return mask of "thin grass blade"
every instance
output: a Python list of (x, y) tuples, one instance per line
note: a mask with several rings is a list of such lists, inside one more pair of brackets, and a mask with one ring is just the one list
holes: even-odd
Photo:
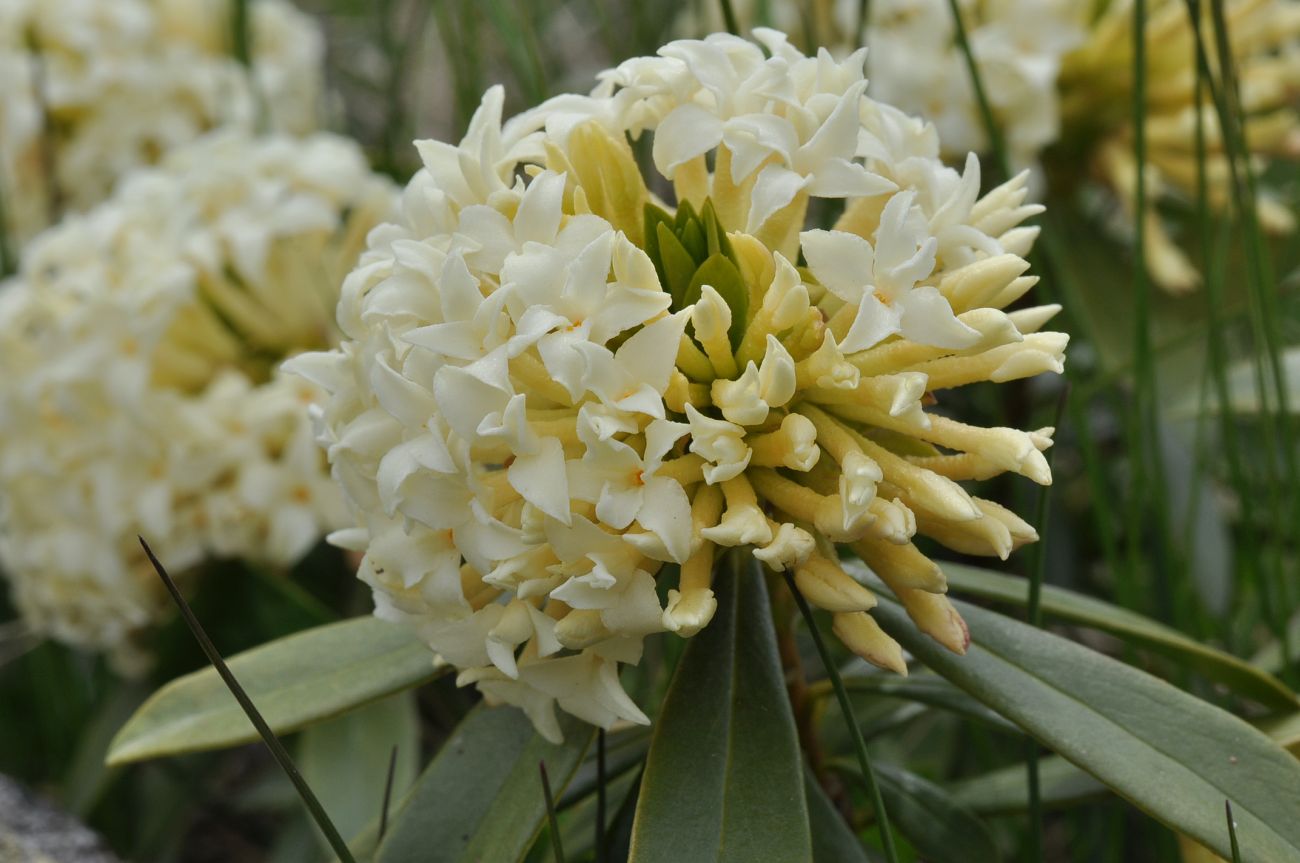
[(810, 607), (796, 585), (791, 572), (787, 569), (784, 573), (786, 583), (793, 596), (804, 619), (837, 697), (843, 715), (848, 725), (854, 744), (858, 762), (871, 799), (881, 836), (886, 859), (891, 863), (898, 863), (899, 859), (891, 827), (878, 782), (872, 767), (860, 727), (854, 716), (852, 705), (837, 666), (825, 644)]
[(549, 779), (544, 761), (539, 761), (539, 772), (544, 795), (550, 837), (555, 863), (565, 863), (565, 857), (563, 849), (556, 808)]
[(321, 830), (340, 861), (344, 863), (356, 863), (347, 845), (340, 835), (314, 793), (304, 779), (288, 753), (229, 669), (174, 582), (143, 537), (138, 537), (142, 548), (205, 654), (255, 727), (278, 764), (294, 786), (313, 819)]

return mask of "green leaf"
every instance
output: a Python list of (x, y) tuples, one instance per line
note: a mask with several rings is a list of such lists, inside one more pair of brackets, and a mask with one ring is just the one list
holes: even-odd
[[(1042, 589), (1042, 609), (1045, 614), (1061, 620), (1109, 632), (1124, 640), (1169, 657), (1197, 671), (1208, 679), (1224, 684), (1237, 693), (1272, 708), (1295, 709), (1300, 702), (1295, 693), (1275, 677), (1239, 658), (1194, 640), (1171, 628), (1138, 614), (1062, 588), (1044, 585)], [(960, 564), (944, 562), (942, 566), (952, 590), (999, 602), (1022, 605), (1027, 602), (1028, 582), (1022, 579)]]
[(804, 770), (804, 786), (813, 846), (813, 863), (869, 863), (869, 859), (861, 842), (834, 806), (810, 771)]
[(718, 220), (715, 208), (711, 200), (706, 198), (701, 211), (701, 220), (704, 227), (707, 243), (707, 254), (711, 256), (720, 253), (735, 262), (736, 258), (732, 247), (724, 229)]
[(673, 228), (674, 232), (679, 234), (685, 230), (688, 224), (699, 219), (698, 214), (689, 200), (682, 200), (678, 205), (674, 219)]
[(673, 223), (673, 219), (666, 211), (650, 203), (646, 203), (643, 208), (644, 226), (643, 234), (645, 238), (645, 251), (655, 267), (663, 289), (668, 290), (667, 276), (662, 264), (659, 243), (658, 227), (663, 224), (671, 234)]
[(1013, 721), (1050, 748), (1093, 775), (1136, 806), (1177, 831), (1183, 832), (1222, 854), (1228, 854), (1227, 837), (1219, 817), (1225, 798), (1233, 801), (1246, 860), (1300, 860), (1300, 820), (1295, 817), (1295, 789), (1300, 787), (1300, 762), (1247, 723), (1148, 674), (1062, 638), (976, 606), (954, 603), (968, 624), (973, 643), (965, 656), (954, 655), (920, 632), (895, 602), (884, 597), (873, 613), (880, 625), (916, 658)]
[[(911, 843), (922, 859), (936, 863), (963, 863), (974, 860), (996, 863), (1000, 858), (997, 847), (986, 825), (968, 809), (956, 801), (942, 788), (914, 774), (890, 765), (876, 765), (875, 769), (891, 822)], [(846, 761), (843, 766), (856, 775), (856, 765)]]
[(481, 861), (508, 863), (522, 859), (539, 834), (547, 813), (538, 765), (544, 761), (555, 792), (560, 793), (579, 765), (594, 735), (593, 727), (570, 717), (560, 719), (565, 742), (559, 745), (549, 743), (536, 733), (527, 717), (518, 709), (478, 706), (460, 724), (419, 779), (394, 818), (373, 859), (378, 863), (443, 863)]
[[(408, 629), (368, 616), (317, 627), (236, 655), (227, 663), (275, 734), (289, 733), (387, 695), (427, 682), (438, 674), (429, 651)], [(107, 762), (112, 765), (162, 756), (240, 745), (259, 739), (255, 730), (214, 669), (210, 667), (169, 682), (146, 701), (119, 732), (110, 747)]]
[[(589, 793), (566, 810), (561, 819), (563, 842), (563, 847), (570, 860), (590, 859), (594, 855), (597, 811), (597, 799), (595, 793)], [(606, 783), (607, 807), (605, 831), (607, 838), (612, 825), (610, 819), (616, 815), (619, 808), (635, 790), (636, 784), (640, 777), (638, 771), (627, 771), (619, 775), (608, 778)], [(549, 863), (553, 857), (548, 853), (540, 859)], [(607, 854), (605, 859), (618, 859)]]
[[(948, 789), (953, 799), (976, 813), (994, 815), (1018, 813), (1027, 811), (1029, 798), (1025, 763), (1018, 763), (955, 783)], [(1040, 786), (1040, 800), (1045, 807), (1050, 808), (1067, 806), (1108, 793), (1107, 788), (1095, 778), (1059, 756), (1039, 758)]]
[(660, 262), (663, 269), (665, 283), (662, 287), (672, 296), (672, 308), (676, 310), (686, 307), (682, 300), (685, 295), (697, 268), (697, 263), (674, 233), (666, 225), (661, 223), (656, 228)]
[(62, 802), (69, 812), (83, 820), (94, 810), (121, 771), (105, 764), (105, 758), (115, 733), (143, 701), (149, 690), (138, 681), (114, 681), (103, 703), (91, 714), (78, 734), (71, 764), (60, 784), (64, 791)]
[[(945, 710), (983, 722), (1001, 730), (1019, 733), (1018, 728), (938, 675), (918, 674), (901, 677), (896, 674), (873, 672), (843, 675), (843, 682), (850, 693), (865, 693), (916, 702)], [(810, 687), (810, 693), (821, 696), (830, 694), (829, 681), (818, 681)]]
[(736, 554), (715, 578), (718, 608), (712, 623), (688, 642), (656, 723), (633, 827), (630, 863), (703, 863), (709, 861), (811, 863), (812, 850), (799, 747), (776, 645), (764, 576), (750, 555), (742, 569)]
[(704, 262), (695, 273), (682, 299), (682, 307), (691, 305), (699, 300), (704, 284), (713, 287), (730, 308), (732, 321), (728, 334), (733, 351), (737, 348), (746, 328), (749, 300), (749, 295), (742, 276), (734, 263), (723, 254), (715, 254)]
[(683, 246), (697, 264), (704, 261), (708, 256), (708, 245), (703, 225), (697, 220), (693, 219), (687, 221), (684, 227), (677, 234)]
[(1286, 715), (1257, 722), (1256, 726), (1281, 746), (1300, 757), (1300, 712)]
[(397, 747), (391, 801), (401, 800), (417, 774), (421, 763), (419, 718), (414, 699), (409, 691), (385, 698), (343, 715), (307, 728), (298, 743), (298, 763), (303, 776), (315, 792), (341, 834), (346, 837), (354, 836), (380, 816), (392, 750)]

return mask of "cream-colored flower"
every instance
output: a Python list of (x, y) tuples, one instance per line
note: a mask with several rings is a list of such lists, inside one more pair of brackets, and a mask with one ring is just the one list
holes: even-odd
[[(774, 570), (791, 571), (812, 601), (832, 611), (844, 642), (873, 662), (902, 670), (901, 650), (869, 620), (875, 597), (836, 562), (834, 545), (854, 549), (901, 599), (919, 626), (958, 652), (966, 645), (941, 572), (911, 541), (920, 533), (962, 552), (1003, 555), (1034, 535), (1014, 514), (967, 493), (960, 482), (1010, 471), (1047, 484), (1050, 432), (971, 427), (927, 408), (949, 387), (1060, 370), (1065, 336), (1038, 332), (1056, 309), (1003, 313), (1034, 285), (1022, 256), (1033, 242), (1023, 174), (980, 198), (977, 161), (958, 172), (942, 165), (933, 129), (864, 95), (861, 54), (842, 62), (800, 55), (779, 32), (759, 31), (761, 45), (726, 35), (676, 44), (608, 71), (591, 97), (561, 96), (502, 124), (500, 90), (489, 91), (460, 148), (422, 142), (426, 167), (408, 186), (402, 221), (372, 233), (370, 249), (345, 286), (338, 317), (348, 337), (336, 350), (299, 356), (289, 366), (331, 393), (320, 413), (319, 435), (357, 521), (334, 540), (365, 555), (360, 576), (374, 588), (377, 615), (413, 626), (435, 652), (493, 700), (517, 704), (554, 740), (556, 706), (601, 725), (646, 719), (617, 686), (618, 664), (638, 661), (645, 636), (666, 631), (689, 637), (708, 624), (717, 607), (711, 587), (715, 558), (741, 545)], [(843, 213), (829, 231), (807, 230), (810, 203), (843, 197)], [(659, 177), (642, 177), (630, 141), (648, 136)], [(650, 191), (671, 186), (671, 203)]]
[(21, 245), (66, 212), (82, 211), (106, 198), (119, 178), (135, 167), (152, 164), (170, 149), (215, 128), (231, 126), (250, 131), (262, 124), (271, 130), (303, 134), (318, 127), (324, 38), (313, 20), (284, 0), (254, 0), (250, 5), (251, 74), (233, 57), (230, 0), (6, 0), (0, 12), (0, 182), (11, 244)]
[(279, 566), (291, 565), (328, 531), (346, 524), (346, 513), (313, 439), (308, 408), (320, 395), (316, 387), (275, 370), (280, 357), (334, 343), (332, 311), (343, 275), (356, 261), (369, 228), (392, 215), (395, 194), (389, 184), (371, 173), (357, 147), (335, 136), (255, 139), (223, 132), (172, 152), (159, 167), (133, 175), (109, 201), (42, 234), (27, 250), (22, 273), (0, 291), (0, 473), (0, 568), (10, 579), (17, 604), (33, 628), (73, 643), (128, 653), (132, 634), (156, 620), (167, 604), (135, 538), (145, 536), (180, 579), (206, 558), (231, 556)]

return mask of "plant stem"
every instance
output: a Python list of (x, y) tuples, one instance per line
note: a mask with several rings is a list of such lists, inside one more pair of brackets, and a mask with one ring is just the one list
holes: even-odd
[(523, 23), (521, 36), (533, 79), (532, 84), (535, 89), (536, 101), (541, 102), (549, 95), (549, 87), (545, 64), (537, 37), (535, 20), (530, 13), (531, 5), (524, 0), (516, 0), (516, 12)]
[(381, 807), (380, 818), (378, 828), (378, 841), (382, 841), (387, 829), (388, 819), (396, 768), (398, 749), (397, 745), (393, 745), (390, 751), (390, 755)]
[[(1200, 2), (1189, 3), (1198, 74), (1214, 105), (1227, 162), (1236, 213), (1243, 219), (1247, 242), (1248, 311), (1252, 334), (1258, 344), (1254, 365), (1256, 389), (1260, 400), (1263, 446), (1268, 462), (1263, 479), (1269, 491), (1262, 511), (1277, 514), (1283, 510), (1274, 458), (1280, 456), (1286, 469), (1286, 489), (1297, 487), (1297, 467), (1292, 447), (1285, 379), (1275, 332), (1277, 315), (1273, 309), (1271, 266), (1257, 217), (1255, 182), (1243, 131), (1238, 124), (1240, 103), (1225, 17), (1220, 0), (1209, 0), (1222, 78), (1216, 84), (1202, 28)], [(1285, 586), (1281, 543), (1273, 543), (1268, 568), (1260, 559), (1259, 584), (1264, 618), (1284, 645), (1284, 655), (1291, 656), (1286, 644), (1289, 634), (1281, 602), (1269, 601), (1269, 590), (1277, 588), (1280, 596)], [(1270, 370), (1277, 395), (1277, 416), (1269, 410), (1268, 386)], [(1292, 507), (1300, 506), (1300, 496), (1294, 496)], [(1256, 493), (1249, 491), (1243, 498), (1247, 499)], [(1283, 676), (1290, 680), (1286, 667)]]
[(232, 47), (232, 54), (239, 63), (248, 69), (252, 67), (252, 59), (248, 0), (234, 0), (231, 7)]
[(1002, 131), (994, 116), (968, 37), (964, 21), (961, 15), (957, 0), (948, 0), (954, 24), (957, 40), (965, 60), (985, 131), (989, 138), (989, 145), (996, 159), (1004, 179), (1011, 177), (1011, 168)]
[(721, 11), (726, 29), (731, 35), (740, 35), (739, 27), (734, 9), (731, 0), (719, 0)]
[(0, 176), (0, 279), (4, 279), (17, 271), (17, 266), (9, 240), (8, 225), (3, 176)]
[[(1203, 65), (1195, 57), (1197, 78), (1195, 106), (1196, 125), (1194, 142), (1197, 166), (1196, 199), (1196, 218), (1200, 244), (1203, 250), (1202, 266), (1205, 272), (1207, 303), (1209, 366), (1217, 400), (1220, 432), (1230, 481), (1240, 500), (1243, 524), (1255, 525), (1255, 496), (1249, 487), (1246, 471), (1242, 465), (1226, 372), (1228, 358), (1224, 335), (1225, 322), (1222, 267), (1211, 255), (1216, 246), (1209, 216), (1205, 98), (1211, 82)], [(1242, 581), (1257, 583), (1264, 577), (1256, 543), (1248, 541), (1243, 544)], [(1194, 41), (1193, 53), (1198, 56), (1201, 43), (1201, 0), (1186, 0)]]
[(565, 856), (563, 850), (555, 804), (547, 770), (544, 761), (539, 761), (539, 769), (547, 813), (549, 831), (555, 863), (565, 863)]
[(274, 758), (291, 782), (336, 855), (342, 863), (356, 863), (350, 850), (282, 744), (232, 673), (174, 582), (142, 536), (138, 538), (141, 546), (201, 648), (258, 732)]
[[(1034, 521), (1034, 525), (1039, 538), (1030, 567), (1026, 615), (1028, 624), (1035, 627), (1042, 627), (1041, 593), (1046, 569), (1047, 555), (1046, 537), (1051, 508), (1050, 486), (1043, 486), (1039, 489)], [(1028, 859), (1032, 861), (1042, 860), (1044, 852), (1043, 817), (1038, 742), (1028, 737), (1025, 743), (1029, 823), (1030, 833)], [(1058, 430), (1070, 396), (1068, 382), (1058, 401), (1055, 424)], [(1052, 447), (1047, 456), (1049, 471), (1053, 466), (1056, 448)]]
[(866, 34), (869, 23), (870, 17), (871, 4), (870, 0), (859, 0), (858, 13), (855, 34), (855, 44), (859, 47), (865, 45)]
[(1225, 799), (1225, 812), (1230, 841), (1232, 856), (1232, 863), (1242, 863), (1242, 859), (1236, 832), (1236, 826), (1230, 802)]
[(787, 585), (805, 621), (832, 686), (836, 693), (840, 708), (853, 740), (859, 765), (875, 812), (881, 835), (884, 853), (888, 863), (898, 863), (899, 859), (887, 813), (859, 725), (855, 717), (849, 697), (838, 669), (821, 635), (811, 609), (795, 583), (791, 572), (787, 569), (783, 573)]
[(256, 79), (254, 57), (254, 35), (249, 7), (249, 0), (233, 0), (231, 11), (231, 53), (240, 65), (244, 67), (254, 104), (255, 114), (255, 128), (259, 133), (268, 131), (270, 123), (270, 105)]
[(606, 731), (602, 727), (598, 730), (597, 741), (597, 777), (598, 775), (595, 832), (595, 863), (605, 863), (605, 846), (607, 798), (606, 777)]

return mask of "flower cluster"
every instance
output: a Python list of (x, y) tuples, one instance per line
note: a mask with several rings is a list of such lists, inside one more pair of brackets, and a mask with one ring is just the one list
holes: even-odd
[[(1065, 58), (1061, 79), (1062, 107), (1067, 129), (1080, 139), (1092, 142), (1092, 163), (1129, 213), (1133, 210), (1138, 180), (1132, 140), (1133, 56), (1132, 2), (1113, 3), (1095, 22), (1085, 45)], [(1300, 89), (1300, 3), (1293, 0), (1228, 0), (1224, 14), (1241, 95), (1247, 143), (1256, 168), (1273, 155), (1300, 153), (1300, 118), (1294, 104)], [(1145, 182), (1149, 195), (1196, 198), (1197, 180), (1196, 132), (1198, 111), (1195, 36), (1187, 5), (1179, 0), (1151, 0), (1145, 36), (1148, 67), (1146, 114), (1148, 157)], [(1156, 212), (1148, 212), (1144, 228), (1148, 249), (1148, 266), (1155, 281), (1175, 293), (1193, 288), (1201, 281), (1198, 272), (1169, 235)], [(1210, 206), (1228, 209), (1233, 195), (1225, 140), (1208, 90), (1199, 103), (1208, 155), (1205, 168)], [(1259, 223), (1272, 232), (1283, 233), (1295, 230), (1295, 216), (1279, 201), (1263, 195), (1258, 202)], [(1203, 41), (1216, 74), (1220, 66), (1209, 3), (1201, 4)]]
[(0, 436), (0, 567), (11, 580), (15, 600), (32, 627), (71, 643), (130, 651), (130, 635), (153, 621), (163, 606), (161, 590), (135, 539), (143, 534), (178, 575), (208, 557), (233, 556), (276, 565), (289, 565), (347, 516), (314, 439), (305, 406), (320, 395), (309, 385), (275, 370), (281, 357), (333, 343), (337, 286), (356, 261), (370, 227), (392, 216), (396, 195), (388, 183), (372, 174), (355, 144), (330, 136), (255, 139), (227, 130), (169, 153), (159, 167), (134, 173), (107, 202), (42, 234), (28, 248), (21, 275), (0, 289)]
[(251, 73), (232, 56), (232, 0), (8, 0), (0, 6), (0, 185), (9, 236), (23, 243), (68, 210), (81, 211), (107, 197), (118, 178), (134, 167), (155, 163), (164, 152), (215, 127), (234, 126), (250, 130), (264, 121), (271, 129), (301, 134), (316, 129), (321, 90), (322, 35), (313, 20), (283, 0), (256, 0), (249, 4)]
[[(345, 283), (338, 317), (345, 339), (336, 351), (300, 355), (289, 366), (331, 394), (319, 413), (321, 440), (358, 521), (331, 539), (365, 554), (359, 575), (373, 587), (378, 615), (412, 625), (435, 652), (491, 699), (520, 705), (548, 738), (558, 737), (555, 706), (599, 725), (646, 719), (618, 683), (618, 664), (638, 662), (644, 636), (665, 631), (688, 637), (708, 624), (717, 606), (711, 588), (715, 558), (742, 547), (775, 571), (789, 570), (809, 600), (833, 613), (835, 631), (858, 655), (903, 672), (901, 649), (869, 616), (877, 598), (840, 566), (837, 546), (853, 549), (899, 598), (919, 627), (956, 652), (966, 649), (967, 631), (945, 595), (945, 575), (912, 541), (919, 533), (964, 553), (1004, 556), (1036, 535), (1017, 515), (958, 484), (1010, 471), (1047, 484), (1051, 431), (972, 427), (931, 408), (945, 389), (1061, 371), (1066, 335), (1041, 331), (1056, 307), (1002, 311), (1033, 287), (1024, 257), (1036, 237), (1022, 175), (980, 197), (979, 162), (972, 156), (961, 173), (942, 165), (934, 129), (866, 96), (861, 51), (843, 61), (802, 55), (776, 31), (759, 30), (760, 45), (727, 35), (677, 42), (606, 72), (592, 96), (561, 96), (502, 124), (502, 91), (489, 90), (460, 146), (419, 141), (424, 167), (405, 192), (402, 222), (373, 232), (369, 250)], [(809, 209), (831, 200), (844, 206), (832, 230), (805, 230)], [(656, 172), (644, 178), (629, 142), (648, 136)]]

